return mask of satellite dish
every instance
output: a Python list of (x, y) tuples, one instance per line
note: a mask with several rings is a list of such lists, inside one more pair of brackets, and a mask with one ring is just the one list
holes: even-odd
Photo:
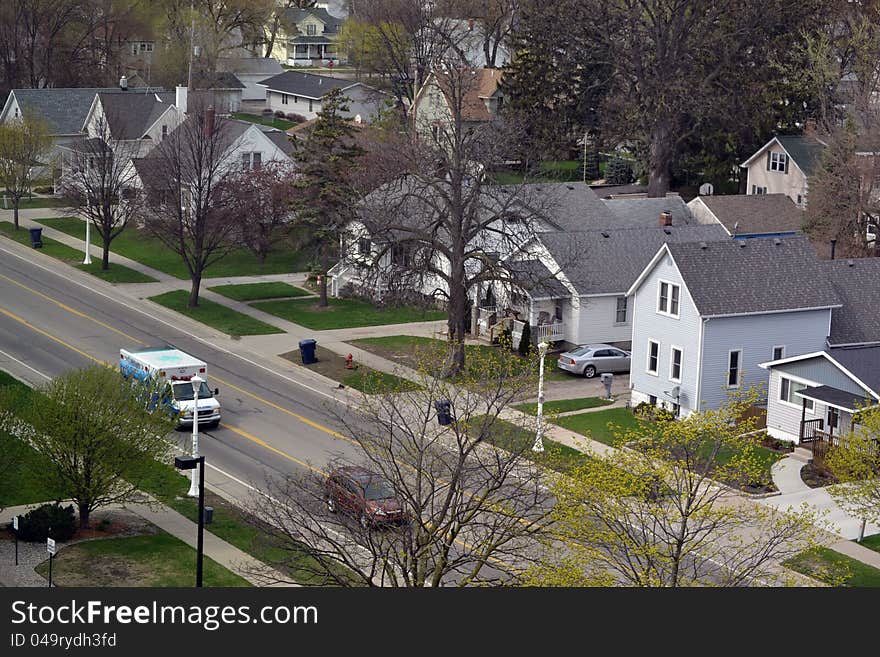
[(668, 391), (663, 391), (671, 398), (677, 400), (680, 396), (680, 386), (675, 385)]
[(703, 184), (699, 188), (699, 195), (705, 196), (712, 195), (714, 191), (714, 186), (708, 182)]

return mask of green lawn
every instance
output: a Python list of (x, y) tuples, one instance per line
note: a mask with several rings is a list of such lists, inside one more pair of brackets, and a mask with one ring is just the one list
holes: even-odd
[(188, 308), (189, 291), (177, 290), (148, 298), (151, 300), (175, 311), (188, 316), (229, 335), (235, 335), (239, 336), (284, 333), (280, 329), (222, 305), (200, 297), (198, 308)]
[[(612, 404), (612, 400), (594, 397), (588, 397), (545, 402), (543, 408), (545, 413), (561, 413), (604, 406)], [(529, 403), (512, 406), (516, 409), (528, 414), (533, 415), (537, 415), (537, 403)]]
[[(304, 254), (294, 251), (273, 251), (269, 253), (264, 263), (259, 263), (256, 257), (245, 249), (235, 249), (205, 270), (205, 278), (288, 273), (307, 269), (307, 262)], [(141, 230), (131, 227), (121, 233), (112, 243), (111, 250), (116, 253), (180, 279), (189, 279), (189, 274), (180, 256), (171, 250), (156, 238)], [(85, 225), (81, 220), (73, 218), (47, 218), (35, 220), (41, 223), (83, 240), (85, 236)]]
[[(110, 263), (109, 268), (106, 272), (102, 271), (100, 258), (92, 257), (92, 265), (82, 265), (84, 255), (83, 251), (76, 249), (47, 237), (44, 234), (41, 238), (43, 245), (40, 250), (45, 254), (72, 265), (110, 283), (137, 283), (156, 282), (153, 278), (119, 264)], [(12, 222), (0, 222), (0, 233), (26, 246), (31, 246), (29, 231), (25, 228), (21, 228), (16, 232)]]
[[(67, 207), (67, 203), (64, 199), (49, 197), (36, 197), (32, 198), (25, 198), (20, 201), (19, 210), (43, 208), (60, 208)], [(0, 209), (13, 210), (11, 199), (7, 199), (5, 207), (3, 204), (2, 199), (0, 199)]]
[(265, 117), (258, 115), (240, 112), (238, 113), (233, 113), (232, 117), (236, 119), (249, 122), (273, 127), (285, 131), (297, 124), (291, 121), (284, 119), (280, 119), (273, 116)]
[(629, 409), (623, 408), (615, 408), (606, 410), (556, 418), (555, 423), (567, 429), (581, 434), (608, 445), (613, 445), (616, 439), (613, 431), (608, 426), (609, 422), (617, 426), (616, 431), (619, 433), (628, 429), (635, 429), (639, 426), (639, 422)]
[[(369, 394), (379, 394), (409, 391), (421, 388), (417, 383), (390, 373), (372, 369), (360, 363), (354, 362), (355, 369), (346, 368), (344, 356), (316, 345), (316, 356), (317, 362), (303, 366), (309, 369), (345, 385)], [(298, 364), (302, 364), (300, 349), (279, 355), (283, 358)]]
[(251, 305), (256, 308), (300, 325), (317, 330), (335, 329), (426, 321), (444, 319), (446, 314), (442, 311), (405, 307), (377, 308), (372, 303), (351, 299), (329, 299), (329, 307), (319, 309), (315, 299), (301, 299), (299, 300), (282, 300), (258, 302)]
[[(85, 586), (96, 587), (190, 587), (195, 586), (196, 550), (177, 538), (160, 530), (158, 533), (119, 538), (85, 541), (63, 548), (55, 557), (53, 567), (53, 583), (63, 587)], [(244, 579), (228, 570), (209, 557), (204, 557), (204, 585), (208, 587), (248, 587), (252, 585)], [(36, 569), (43, 577), (48, 577), (48, 562), (44, 562)]]
[(818, 548), (817, 550), (803, 553), (782, 563), (786, 567), (829, 584), (839, 585), (849, 587), (880, 587), (880, 570), (864, 563), (827, 548)]
[[(492, 429), (486, 440), (497, 447), (516, 453), (521, 453), (524, 458), (559, 472), (566, 472), (576, 467), (584, 465), (590, 460), (589, 456), (578, 450), (542, 436), (542, 443), (545, 449), (543, 453), (534, 452), (531, 448), (536, 436), (535, 432), (501, 419), (494, 419)], [(477, 425), (484, 420), (486, 416), (477, 416), (471, 419), (472, 424)]]
[(876, 534), (863, 538), (861, 545), (867, 548), (875, 551), (880, 553), (880, 534)]
[(216, 286), (207, 288), (210, 290), (231, 299), (244, 302), (256, 300), (307, 296), (313, 294), (308, 291), (283, 282), (268, 282), (264, 283), (258, 283)]

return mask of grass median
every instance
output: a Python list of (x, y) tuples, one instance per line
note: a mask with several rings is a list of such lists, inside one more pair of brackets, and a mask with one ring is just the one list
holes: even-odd
[[(368, 394), (385, 394), (416, 390), (420, 388), (419, 384), (393, 374), (369, 368), (359, 363), (354, 363), (355, 369), (348, 369), (345, 362), (345, 358), (335, 352), (316, 346), (316, 356), (317, 362), (303, 366), (308, 369), (355, 389)], [(285, 359), (298, 364), (303, 363), (299, 349), (279, 355)]]
[[(129, 226), (113, 240), (110, 251), (180, 279), (189, 279), (189, 274), (180, 256), (165, 245), (161, 241), (144, 230)], [(282, 250), (270, 252), (262, 264), (249, 250), (238, 248), (233, 250), (205, 270), (203, 278), (220, 277), (249, 276), (267, 274), (283, 274), (307, 269), (307, 261), (305, 255), (296, 251)], [(85, 226), (81, 220), (74, 218), (42, 218), (35, 221), (82, 240), (85, 238)]]
[(283, 300), (259, 302), (254, 303), (253, 307), (291, 322), (316, 330), (324, 330), (439, 320), (446, 318), (446, 312), (409, 307), (398, 307), (378, 308), (372, 303), (351, 299), (340, 299), (330, 298), (328, 307), (319, 307), (315, 299)]
[(284, 333), (281, 329), (234, 310), (223, 305), (203, 298), (199, 298), (199, 305), (195, 308), (188, 307), (189, 291), (177, 290), (148, 298), (152, 301), (196, 320), (231, 336), (258, 335)]
[[(84, 257), (84, 252), (42, 235), (41, 240), (43, 246), (38, 250), (49, 256), (76, 267), (110, 283), (143, 283), (156, 282), (156, 279), (119, 264), (110, 263), (108, 271), (102, 271), (100, 258), (93, 258), (92, 264), (83, 266), (82, 261)], [(31, 246), (29, 230), (21, 227), (17, 232), (11, 222), (0, 222), (0, 233), (13, 240), (26, 246)]]
[[(562, 413), (593, 408), (600, 407), (612, 404), (614, 400), (610, 400), (596, 397), (589, 397), (587, 398), (578, 398), (552, 401), (544, 403), (543, 407), (544, 413)], [(537, 415), (537, 403), (527, 403), (513, 406), (516, 409), (531, 415)]]
[(266, 282), (264, 283), (238, 284), (209, 287), (211, 291), (234, 300), (244, 302), (267, 299), (300, 297), (313, 295), (310, 291), (282, 282)]

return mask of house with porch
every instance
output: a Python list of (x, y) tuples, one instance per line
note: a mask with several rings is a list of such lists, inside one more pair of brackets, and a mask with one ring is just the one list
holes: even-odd
[(274, 47), (270, 56), (291, 66), (310, 66), (326, 64), (330, 62), (345, 63), (347, 56), (338, 51), (337, 42), (344, 19), (330, 15), (326, 4), (318, 3), (313, 7), (302, 9), (294, 7), (283, 10)]
[(759, 364), (788, 355), (822, 352), (831, 327), (832, 312), (843, 303), (807, 238), (799, 236), (790, 238), (664, 243), (626, 293), (632, 305), (632, 366), (630, 375), (633, 403), (645, 402), (668, 408), (682, 417), (705, 408), (718, 408), (732, 392), (753, 386), (766, 387), (766, 376)]
[(880, 299), (880, 258), (863, 258), (859, 259), (824, 261), (821, 268), (830, 280), (843, 305), (832, 311), (830, 332), (823, 349), (801, 353), (786, 351), (784, 347), (775, 352), (772, 359), (760, 364), (769, 374), (767, 414), (767, 431), (775, 437), (799, 443), (810, 443), (815, 440), (851, 432), (860, 410), (880, 403), (880, 320), (877, 310)]

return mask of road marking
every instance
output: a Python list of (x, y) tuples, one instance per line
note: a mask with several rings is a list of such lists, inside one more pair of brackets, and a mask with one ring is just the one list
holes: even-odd
[(96, 363), (103, 365), (109, 365), (105, 362), (96, 358), (72, 345), (40, 328), (32, 324), (26, 320), (0, 307), (0, 313), (16, 321), (65, 347)]
[(107, 329), (136, 342), (142, 345), (147, 344), (99, 320), (73, 308), (39, 291), (0, 273), (1, 278), (46, 300), (56, 305), (60, 308), (73, 314), (93, 322)]
[(1, 354), (21, 365), (32, 371), (47, 380), (51, 380), (51, 377), (43, 373), (24, 362), (18, 359), (4, 351), (0, 350), (0, 354)]
[(314, 472), (323, 476), (327, 476), (326, 472), (314, 467), (311, 465), (272, 446), (262, 439), (247, 432), (240, 428), (229, 424), (224, 421), (222, 426), (228, 429), (250, 441), (274, 453)]

